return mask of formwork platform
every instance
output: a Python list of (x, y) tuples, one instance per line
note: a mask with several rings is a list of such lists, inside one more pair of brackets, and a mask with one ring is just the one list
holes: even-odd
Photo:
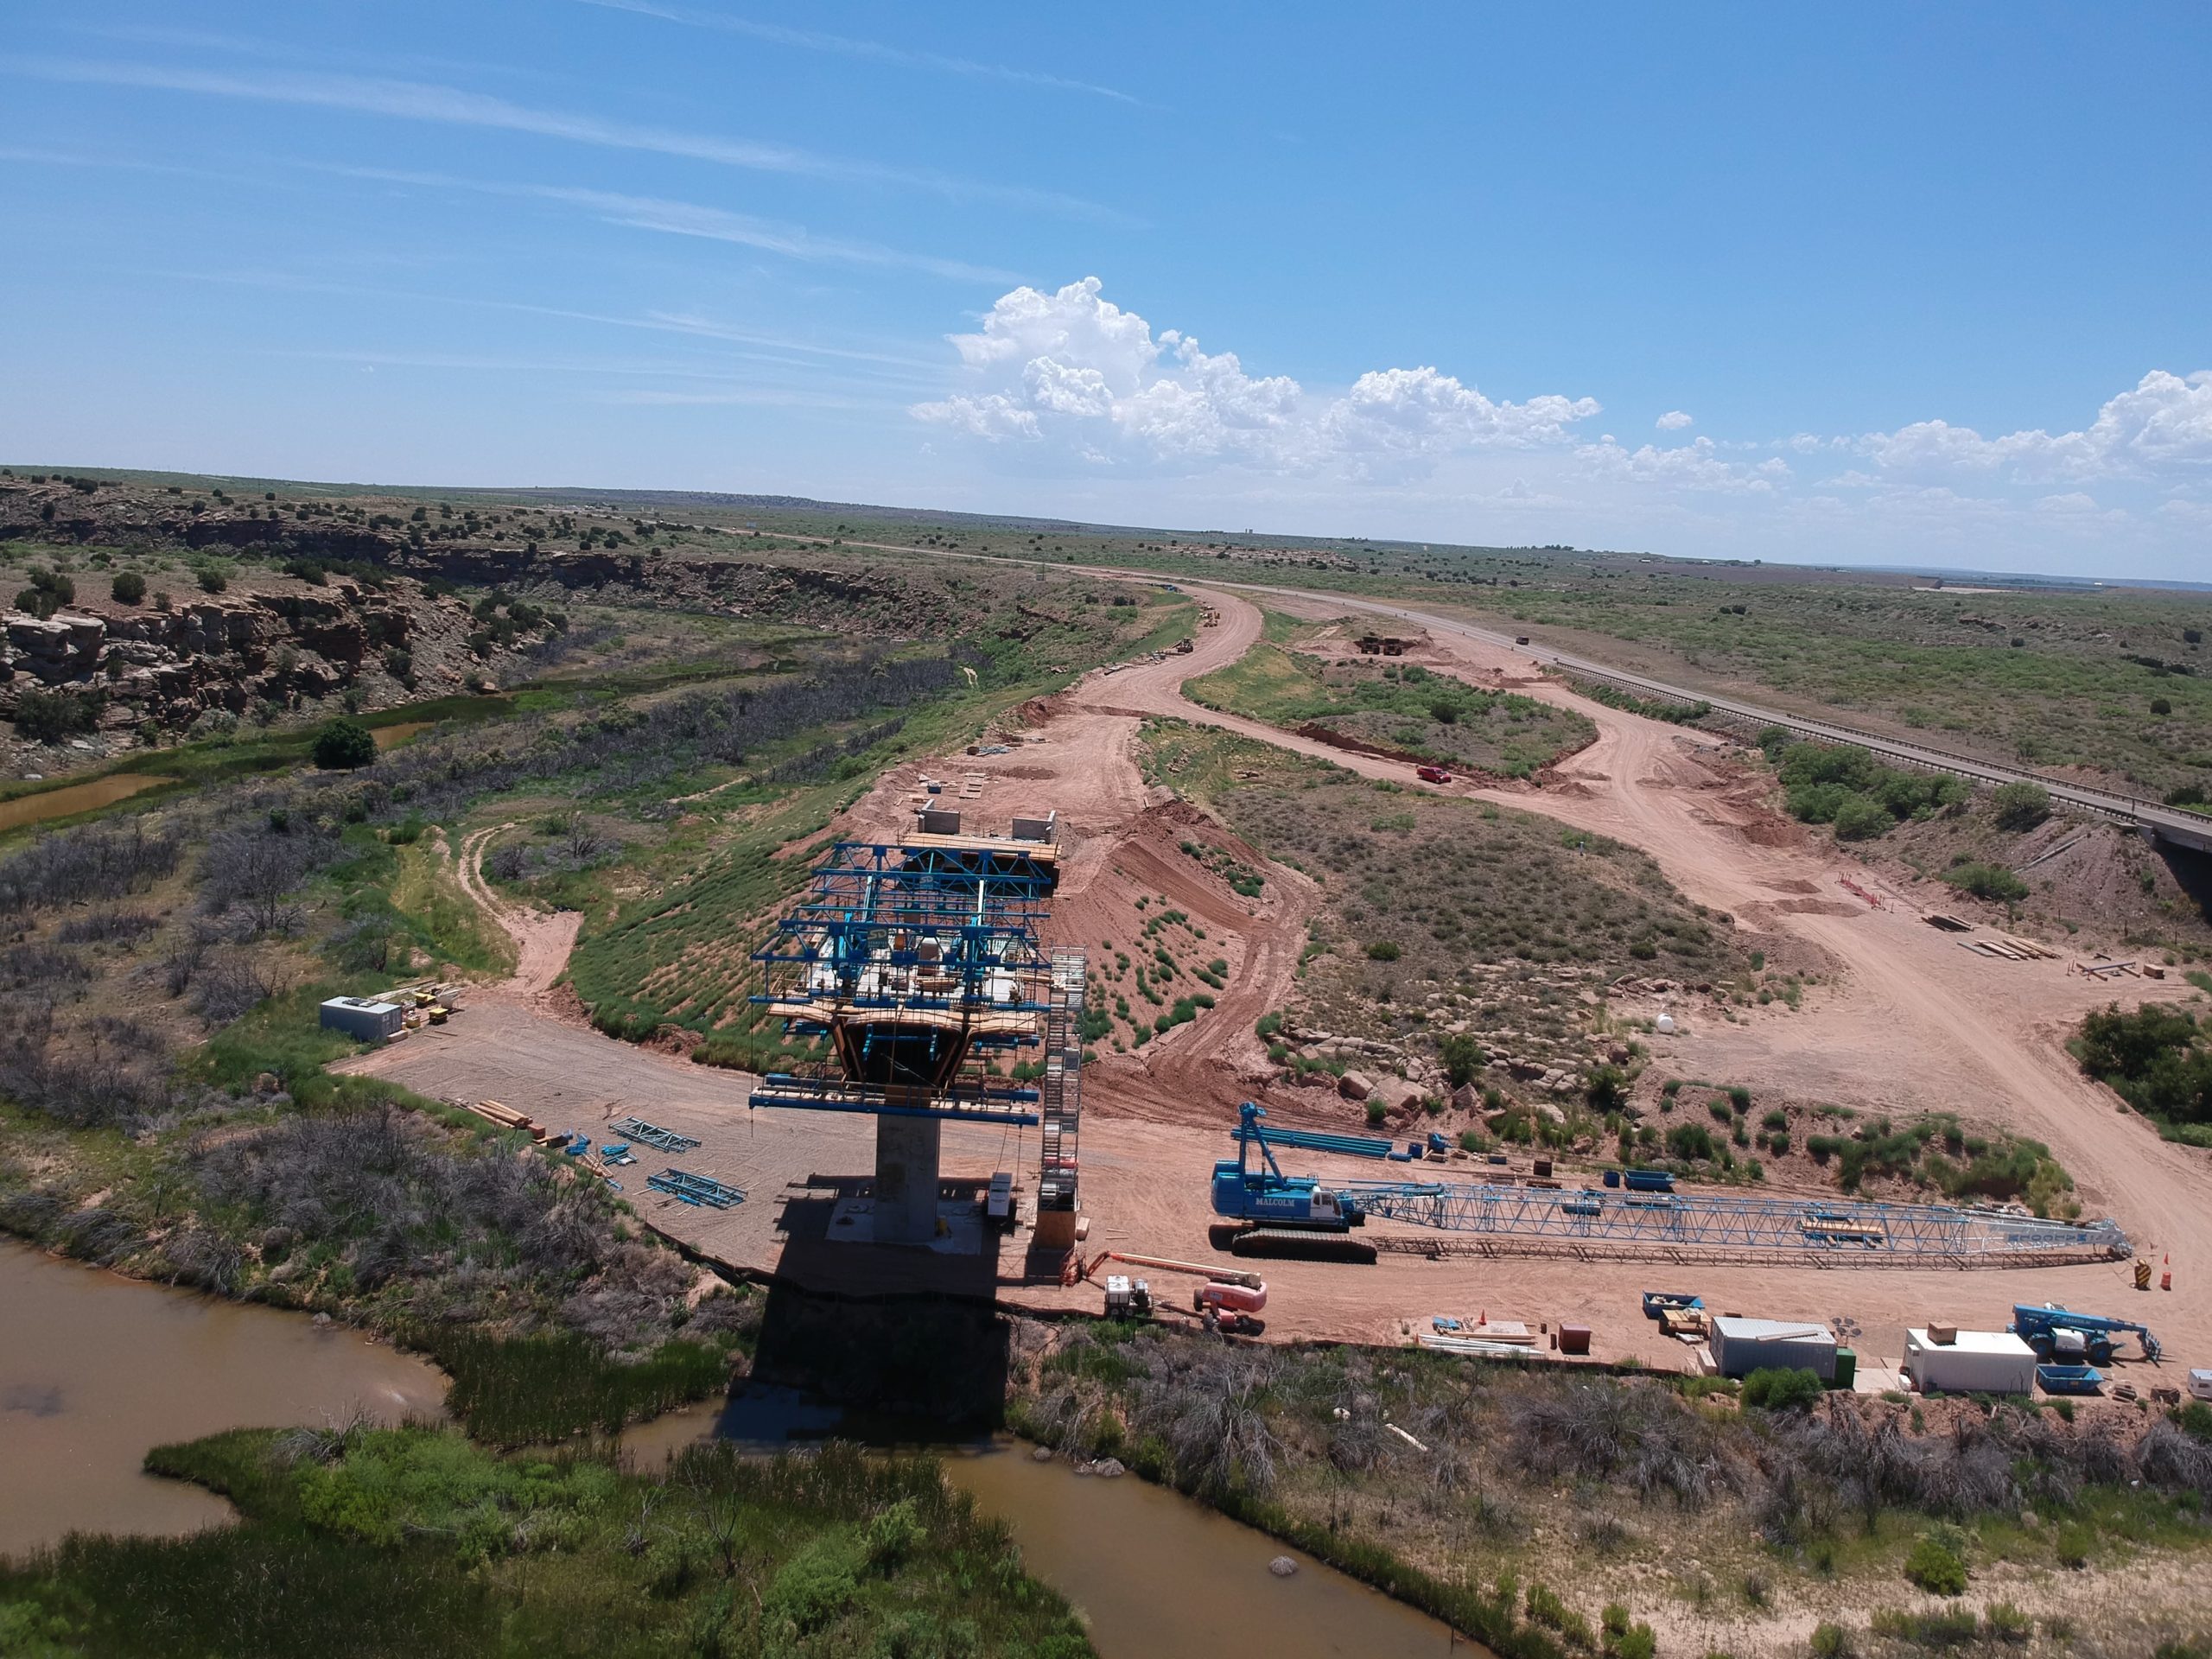
[[(879, 1120), (873, 1236), (925, 1242), (941, 1234), (937, 1203), (938, 1129), (946, 1122), (1042, 1128), (1046, 1144), (1039, 1211), (1074, 1207), (1074, 1127), (1084, 958), (1082, 951), (1046, 951), (1039, 939), (1058, 874), (1057, 818), (1019, 818), (1007, 836), (964, 830), (957, 809), (925, 809), (917, 829), (897, 842), (838, 842), (812, 872), (807, 890), (754, 958), (763, 965), (763, 991), (752, 1001), (810, 1052), (807, 1062), (762, 1077), (749, 1095), (750, 1107), (865, 1115)], [(1001, 1061), (1012, 1059), (1019, 1077), (1002, 1073)]]

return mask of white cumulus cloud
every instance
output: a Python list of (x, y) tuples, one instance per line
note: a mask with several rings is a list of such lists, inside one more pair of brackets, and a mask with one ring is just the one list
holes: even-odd
[(1685, 411), (1679, 410), (1674, 410), (1662, 414), (1654, 423), (1657, 429), (1669, 432), (1684, 429), (1694, 424), (1694, 417)]
[(2020, 481), (2073, 481), (2102, 478), (2148, 478), (2212, 468), (2212, 370), (2182, 375), (2152, 370), (2133, 388), (2107, 401), (2088, 429), (2056, 434), (2037, 428), (1991, 437), (1939, 419), (1916, 423), (1890, 433), (1868, 434), (1859, 441), (1858, 450), (1885, 471), (1919, 480), (1958, 474), (2007, 478)]
[(1048, 442), (1084, 460), (1186, 465), (1217, 459), (1287, 473), (1332, 463), (1356, 470), (1425, 465), (1454, 453), (1563, 444), (1574, 424), (1599, 412), (1595, 400), (1545, 394), (1520, 403), (1497, 399), (1432, 366), (1369, 371), (1334, 398), (1310, 393), (1291, 377), (1250, 375), (1235, 353), (1206, 353), (1198, 340), (1171, 328), (1155, 334), (1147, 319), (1104, 298), (1099, 279), (1090, 276), (1049, 294), (1024, 285), (1001, 296), (976, 332), (950, 337), (971, 385), (949, 396), (912, 406), (915, 417), (985, 440)]
[(1687, 445), (1662, 448), (1648, 443), (1632, 451), (1610, 438), (1576, 448), (1575, 457), (1600, 475), (1662, 486), (1754, 494), (1770, 493), (1791, 477), (1791, 468), (1777, 456), (1751, 463), (1724, 459), (1713, 440), (1701, 436)]

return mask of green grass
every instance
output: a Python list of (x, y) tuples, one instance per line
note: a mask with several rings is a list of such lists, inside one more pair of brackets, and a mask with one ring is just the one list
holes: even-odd
[(1595, 736), (1594, 727), (1580, 715), (1516, 694), (1488, 693), (1416, 664), (1360, 661), (1341, 669), (1317, 658), (1262, 642), (1236, 663), (1186, 683), (1186, 693), (1203, 706), (1238, 713), (1290, 729), (1313, 723), (1351, 740), (1441, 764), (1523, 779)]
[(729, 1361), (724, 1350), (709, 1344), (671, 1339), (641, 1361), (614, 1360), (582, 1336), (564, 1332), (509, 1338), (475, 1331), (425, 1331), (414, 1338), (454, 1378), (446, 1405), (475, 1440), (508, 1447), (560, 1440), (587, 1431), (614, 1434), (626, 1424), (724, 1390), (729, 1381)]

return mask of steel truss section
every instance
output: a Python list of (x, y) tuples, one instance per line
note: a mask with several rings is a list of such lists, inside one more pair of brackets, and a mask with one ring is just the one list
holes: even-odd
[(1598, 1255), (1618, 1251), (1639, 1258), (1815, 1260), (1825, 1264), (2024, 1265), (2047, 1262), (2121, 1259), (2130, 1255), (2129, 1241), (2113, 1221), (2081, 1224), (1955, 1206), (1825, 1201), (1712, 1194), (1632, 1195), (1459, 1183), (1351, 1183), (1335, 1187), (1373, 1216), (1449, 1232), (1477, 1235), (1471, 1251), (1516, 1252), (1524, 1248)]
[(1086, 953), (1080, 948), (1056, 947), (1051, 952), (1047, 1016), (1039, 1102), (1043, 1125), (1038, 1205), (1039, 1210), (1075, 1210), (1079, 1169), (1078, 1144), (1081, 1109), (1082, 1027), (1087, 971)]

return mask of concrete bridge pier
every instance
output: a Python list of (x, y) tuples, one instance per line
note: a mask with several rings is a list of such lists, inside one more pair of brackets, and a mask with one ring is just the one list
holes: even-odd
[(940, 1171), (941, 1122), (934, 1118), (884, 1116), (878, 1118), (872, 1237), (878, 1243), (928, 1243), (936, 1236)]

